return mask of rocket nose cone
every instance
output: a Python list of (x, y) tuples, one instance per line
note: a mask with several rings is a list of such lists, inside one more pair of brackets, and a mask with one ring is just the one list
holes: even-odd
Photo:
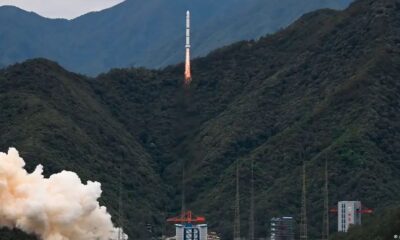
[(190, 15), (190, 11), (188, 10), (187, 9), (186, 15)]

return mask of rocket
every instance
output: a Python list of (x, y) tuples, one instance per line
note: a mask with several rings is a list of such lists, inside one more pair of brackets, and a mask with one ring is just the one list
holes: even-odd
[(190, 55), (190, 47), (191, 49), (190, 40), (190, 11), (187, 11), (186, 14), (186, 43), (185, 48), (186, 52), (185, 67), (185, 74), (184, 72), (185, 77), (184, 82), (185, 86), (189, 86), (192, 79), (191, 74)]

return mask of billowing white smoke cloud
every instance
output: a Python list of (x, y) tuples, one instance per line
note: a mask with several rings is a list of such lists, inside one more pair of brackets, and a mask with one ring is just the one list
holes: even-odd
[[(102, 194), (100, 183), (88, 181), (86, 185), (82, 183), (77, 174), (69, 171), (63, 171), (46, 178), (42, 175), (43, 169), (41, 165), (37, 166), (34, 172), (28, 173), (24, 168), (25, 164), (24, 160), (20, 157), (16, 149), (10, 148), (8, 153), (0, 153), (0, 227), (17, 228), (27, 233), (34, 234), (45, 240), (104, 240), (117, 239), (118, 229), (113, 226), (110, 215), (103, 206), (100, 206), (97, 200)], [(127, 239), (127, 235), (123, 236)]]

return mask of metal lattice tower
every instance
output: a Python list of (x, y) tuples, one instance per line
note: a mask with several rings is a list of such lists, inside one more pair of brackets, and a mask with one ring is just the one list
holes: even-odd
[(233, 239), (236, 240), (240, 240), (240, 205), (239, 178), (240, 171), (239, 170), (239, 163), (237, 160), (236, 165), (236, 187), (235, 206), (234, 227)]
[(118, 231), (118, 240), (124, 240), (123, 227), (123, 221), (122, 216), (123, 212), (122, 207), (122, 170), (120, 166), (119, 173), (119, 188), (118, 205), (118, 222), (119, 226)]
[(186, 211), (185, 202), (185, 161), (183, 161), (182, 172), (182, 188), (181, 205), (181, 214), (183, 217)]
[(325, 155), (325, 167), (324, 172), (325, 176), (324, 195), (324, 208), (323, 217), (322, 236), (322, 240), (328, 240), (329, 238), (329, 197), (328, 180), (329, 182), (328, 175), (328, 161)]
[(300, 239), (302, 240), (306, 240), (308, 239), (307, 220), (307, 214), (306, 187), (306, 164), (303, 158), (302, 177), (302, 192), (301, 207), (301, 211), (300, 230)]
[(250, 203), (250, 209), (249, 228), (249, 240), (254, 240), (255, 235), (255, 231), (254, 226), (255, 226), (254, 213), (254, 162), (252, 158), (251, 163), (251, 184)]

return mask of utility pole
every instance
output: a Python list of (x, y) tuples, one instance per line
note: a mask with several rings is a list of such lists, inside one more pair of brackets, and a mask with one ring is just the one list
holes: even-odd
[(249, 230), (249, 240), (254, 240), (255, 235), (255, 231), (254, 227), (255, 223), (254, 216), (254, 161), (252, 158), (251, 163), (251, 186), (250, 207), (250, 211)]
[(236, 161), (236, 187), (235, 206), (234, 227), (233, 240), (240, 240), (240, 205), (239, 178), (240, 171), (239, 170), (239, 161)]
[(324, 172), (325, 176), (324, 195), (324, 206), (323, 219), (322, 240), (328, 240), (329, 238), (329, 197), (328, 180), (329, 182), (328, 175), (328, 161), (326, 155), (325, 156), (325, 167)]
[(307, 220), (307, 210), (306, 191), (306, 164), (303, 158), (302, 177), (302, 192), (301, 207), (301, 211), (300, 230), (300, 240), (306, 240), (308, 239)]

